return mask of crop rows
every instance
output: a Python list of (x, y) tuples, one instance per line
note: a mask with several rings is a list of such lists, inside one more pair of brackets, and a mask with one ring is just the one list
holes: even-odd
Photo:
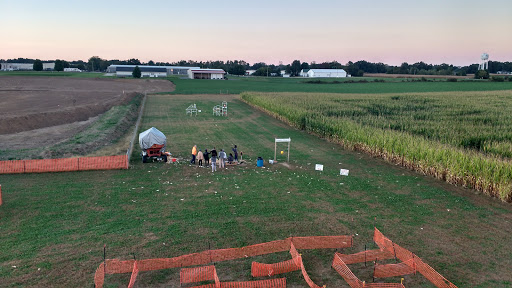
[(325, 138), (342, 143), (345, 147), (366, 152), (457, 185), (473, 188), (506, 201), (512, 201), (512, 128), (509, 124), (512, 119), (512, 91), (493, 91), (491, 92), (458, 92), (395, 94), (357, 94), (283, 93), (242, 93), (242, 99), (267, 111), (279, 118), (300, 129), (306, 130)]

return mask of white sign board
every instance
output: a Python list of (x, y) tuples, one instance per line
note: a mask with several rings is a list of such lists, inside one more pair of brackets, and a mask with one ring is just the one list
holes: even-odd
[(291, 138), (275, 138), (275, 142), (278, 143), (284, 143), (291, 142)]
[(348, 176), (349, 174), (349, 170), (345, 169), (340, 169), (340, 175), (344, 176)]
[(315, 170), (318, 171), (323, 171), (323, 165), (321, 164), (316, 164), (315, 166)]

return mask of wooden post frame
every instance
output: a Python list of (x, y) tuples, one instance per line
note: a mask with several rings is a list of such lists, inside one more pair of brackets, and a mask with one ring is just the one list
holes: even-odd
[(291, 138), (275, 138), (275, 146), (274, 161), (276, 161), (277, 151), (277, 143), (288, 143), (287, 160), (287, 162), (289, 162), (290, 150), (290, 146)]

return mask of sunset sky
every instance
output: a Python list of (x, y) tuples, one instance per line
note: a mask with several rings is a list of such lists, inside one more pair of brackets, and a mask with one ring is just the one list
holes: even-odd
[(106, 59), (122, 59), (137, 58), (145, 62), (150, 60), (168, 62), (183, 60), (244, 60), (250, 63), (261, 62), (277, 64), (281, 61), (286, 64), (296, 59), (308, 62), (337, 61), (344, 64), (349, 61), (365, 60), (396, 65), (421, 61), (434, 64), (447, 63), (457, 65), (477, 64), (482, 52), (490, 53), (490, 61), (512, 61), (512, 1), (440, 0), (421, 1), (401, 0), (375, 1), (315, 0), (265, 0), (251, 1), (217, 0), (174, 1), (168, 0), (140, 1), (124, 0), (80, 1), (58, 0), (0, 0), (0, 59), (23, 57), (28, 58), (78, 60), (85, 60), (94, 55)]

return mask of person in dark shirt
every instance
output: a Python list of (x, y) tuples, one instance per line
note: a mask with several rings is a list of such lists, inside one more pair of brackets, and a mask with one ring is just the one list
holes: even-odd
[(234, 149), (233, 147), (232, 150), (234, 154), (234, 160), (237, 161), (238, 161), (238, 156), (237, 145), (234, 145)]
[(229, 164), (233, 164), (234, 160), (234, 158), (232, 154), (233, 153), (230, 153), (227, 159), (227, 161)]
[(210, 154), (206, 148), (205, 151), (203, 154), (205, 162), (205, 166), (208, 166), (209, 164), (209, 160)]

